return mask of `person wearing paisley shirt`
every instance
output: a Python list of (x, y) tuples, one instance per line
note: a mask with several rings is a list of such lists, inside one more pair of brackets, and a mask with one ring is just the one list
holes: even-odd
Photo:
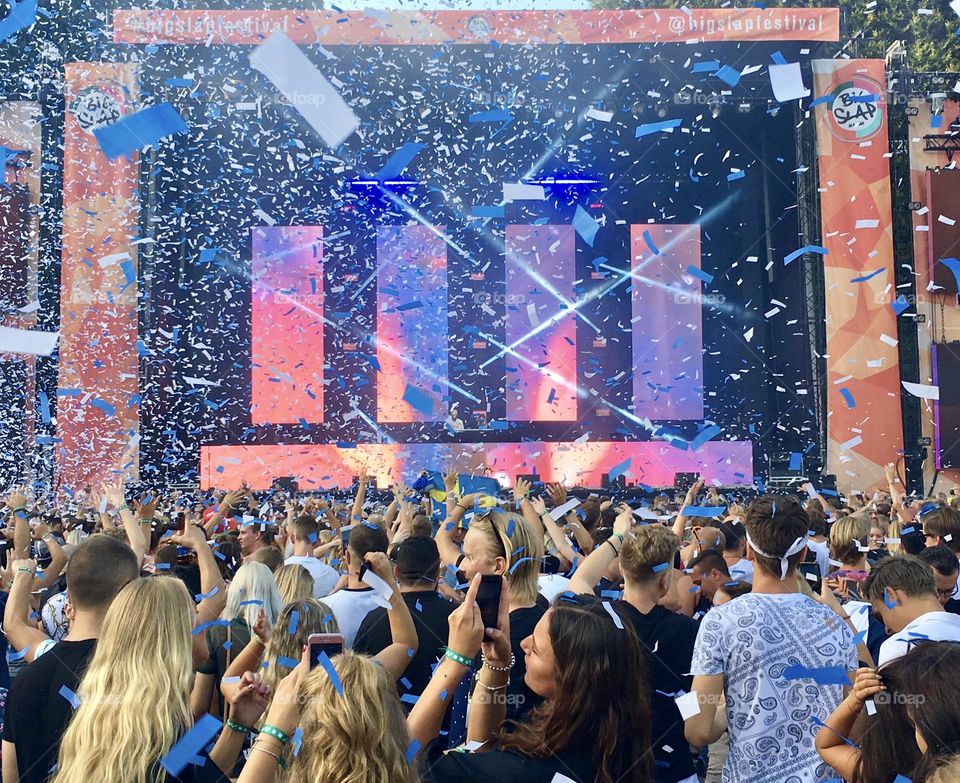
[(692, 746), (709, 745), (720, 737), (725, 727), (717, 706), (724, 702), (731, 749), (723, 773), (724, 783), (817, 783), (835, 776), (813, 747), (817, 729), (842, 700), (842, 686), (836, 683), (840, 676), (857, 668), (856, 649), (850, 627), (830, 608), (797, 592), (796, 568), (806, 555), (807, 517), (799, 502), (785, 497), (762, 497), (753, 502), (745, 515), (749, 556), (755, 567), (752, 593), (712, 609), (700, 624), (691, 669), (699, 711), (685, 720), (685, 735)]

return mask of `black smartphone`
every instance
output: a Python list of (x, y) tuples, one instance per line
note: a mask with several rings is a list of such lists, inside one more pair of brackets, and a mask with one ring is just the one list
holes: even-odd
[[(483, 574), (481, 579), (476, 598), (477, 605), (480, 610), (484, 628), (498, 628), (499, 613), (502, 585), (502, 576), (493, 574)], [(485, 631), (484, 636), (484, 641), (492, 641)]]
[(326, 654), (328, 658), (342, 654), (344, 649), (344, 638), (342, 634), (336, 633), (322, 633), (318, 634), (311, 634), (308, 638), (309, 656), (310, 668), (313, 669), (319, 664), (320, 654), (321, 652)]
[(360, 567), (358, 575), (358, 579), (363, 582), (363, 578), (369, 569), (368, 562), (363, 562)]
[(181, 512), (176, 515), (176, 532), (181, 533), (185, 531), (186, 519), (186, 514), (183, 512)]
[(798, 567), (800, 572), (815, 594), (820, 595), (822, 588), (822, 578), (820, 572), (819, 563), (815, 562), (806, 562), (800, 563)]

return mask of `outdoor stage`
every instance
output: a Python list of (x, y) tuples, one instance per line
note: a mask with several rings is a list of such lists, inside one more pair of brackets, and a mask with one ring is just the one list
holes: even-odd
[[(676, 472), (698, 472), (725, 485), (749, 485), (784, 456), (812, 473), (831, 472), (863, 488), (881, 479), (881, 468), (902, 446), (897, 307), (888, 297), (894, 279), (884, 69), (880, 60), (824, 60), (819, 45), (839, 40), (837, 9), (673, 9), (626, 11), (429, 12), (149, 10), (113, 9), (112, 43), (95, 59), (78, 48), (65, 66), (66, 116), (59, 133), (63, 148), (59, 379), (37, 437), (53, 454), (60, 487), (97, 483), (126, 458), (146, 481), (265, 486), (276, 476), (293, 476), (309, 487), (343, 486), (366, 464), (385, 483), (451, 462), (468, 471), (597, 485), (610, 472), (649, 486), (670, 484)], [(107, 159), (95, 130), (136, 114), (144, 104), (169, 104), (182, 124), (157, 142)], [(291, 92), (260, 48), (269, 35), (283, 35), (298, 52), (305, 83), (320, 74), (333, 92)], [(316, 126), (320, 97), (331, 124), (341, 99), (357, 125), (335, 145)], [(778, 101), (770, 77), (782, 66), (809, 95)], [(468, 431), (457, 434), (446, 420), (455, 403)]]

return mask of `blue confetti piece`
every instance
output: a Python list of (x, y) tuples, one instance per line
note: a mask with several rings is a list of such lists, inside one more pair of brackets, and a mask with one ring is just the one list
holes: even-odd
[(896, 316), (900, 315), (909, 308), (910, 305), (906, 298), (901, 294), (891, 303), (891, 307)]
[(830, 252), (825, 248), (813, 245), (809, 245), (800, 248), (787, 255), (784, 259), (784, 266), (788, 265), (801, 256), (806, 253), (814, 253), (822, 255), (826, 255)]
[(533, 558), (528, 556), (519, 559), (510, 567), (509, 572), (512, 575), (521, 564), (525, 562), (529, 562), (533, 560)]
[(426, 145), (415, 142), (407, 142), (399, 149), (392, 154), (386, 163), (374, 177), (381, 182), (398, 178)]
[(663, 563), (653, 566), (652, 571), (655, 573), (659, 573), (665, 571), (670, 567), (670, 563)]
[(427, 416), (432, 416), (434, 411), (434, 403), (431, 397), (415, 387), (408, 384), (407, 383), (402, 399), (415, 409)]
[(880, 268), (863, 276), (851, 279), (850, 283), (860, 283), (868, 281), (874, 277), (880, 274), (885, 271), (885, 268)]
[(417, 739), (413, 739), (408, 746), (405, 755), (406, 760), (408, 764), (412, 763), (421, 748), (421, 743)]
[(193, 635), (198, 635), (204, 632), (209, 628), (219, 626), (225, 627), (230, 625), (230, 621), (225, 619), (217, 619), (203, 623), (194, 628)]
[(784, 65), (788, 63), (780, 51), (779, 50), (771, 53), (771, 58), (774, 63), (778, 65)]
[(479, 218), (505, 218), (505, 208), (501, 205), (478, 205), (471, 208), (471, 216)]
[(143, 147), (154, 144), (163, 138), (188, 131), (188, 127), (176, 109), (169, 103), (161, 103), (127, 115), (115, 122), (95, 129), (94, 133), (104, 154), (111, 160), (124, 155), (131, 155)]
[(845, 387), (843, 387), (839, 390), (847, 404), (848, 408), (853, 409), (856, 407), (856, 404), (853, 396), (849, 389)]
[(285, 656), (277, 656), (276, 661), (277, 664), (291, 669), (295, 668), (298, 665), (299, 661), (295, 659)]
[(610, 483), (614, 481), (629, 470), (633, 458), (628, 458), (628, 459), (614, 466), (609, 470), (608, 474)]
[(819, 685), (850, 685), (848, 673), (844, 667), (830, 667), (810, 668), (799, 665), (793, 665), (784, 669), (783, 676), (786, 680), (811, 679)]
[(288, 628), (288, 633), (292, 636), (296, 634), (299, 623), (299, 612), (296, 610), (292, 610), (290, 618)]
[(647, 247), (653, 255), (660, 255), (660, 250), (654, 242), (648, 230), (644, 230), (642, 236), (643, 240)]
[(960, 260), (951, 257), (949, 258), (944, 258), (939, 260), (939, 262), (948, 268), (953, 273), (958, 290), (960, 290)]
[(411, 704), (416, 704), (419, 698), (417, 695), (409, 693), (405, 693), (400, 696), (400, 701), (404, 703)]
[(219, 587), (215, 587), (207, 593), (196, 594), (195, 597), (196, 602), (198, 603), (204, 600), (212, 597), (219, 592)]
[(19, 651), (16, 651), (8, 649), (6, 656), (7, 662), (14, 662), (23, 659), (26, 655), (30, 648), (29, 644)]
[(728, 182), (730, 182), (745, 178), (745, 171), (735, 171), (728, 174), (726, 178)]
[(728, 65), (724, 65), (713, 74), (713, 75), (721, 80), (729, 86), (734, 87), (739, 83), (741, 76), (740, 71)]
[(240, 607), (251, 605), (263, 606), (263, 600), (259, 599), (250, 599), (244, 601), (239, 604)]
[(572, 224), (577, 233), (588, 245), (592, 247), (597, 233), (599, 229), (599, 223), (587, 212), (578, 203)]
[(14, 0), (10, 0), (10, 9), (7, 15), (0, 23), (0, 42), (5, 41), (12, 37), (17, 33), (32, 26), (36, 20), (39, 4), (38, 0), (24, 0), (18, 3)]
[(815, 99), (810, 103), (809, 108), (812, 108), (818, 105), (830, 103), (833, 99), (833, 95), (826, 95)]
[(168, 752), (161, 760), (161, 766), (172, 776), (179, 776), (185, 767), (198, 757), (203, 749), (208, 746), (220, 731), (223, 724), (210, 714), (204, 714), (194, 725)]
[(48, 395), (42, 390), (39, 393), (39, 402), (41, 418), (43, 424), (51, 424), (51, 417), (49, 399)]
[(720, 62), (716, 60), (712, 60), (695, 63), (691, 69), (692, 73), (713, 73), (719, 70), (721, 66)]
[(714, 276), (696, 267), (689, 265), (687, 268), (687, 273), (694, 277), (699, 279), (704, 283), (708, 285), (713, 282)]
[(74, 711), (80, 706), (80, 699), (70, 688), (65, 685), (62, 685), (58, 692), (71, 706)]
[(326, 652), (321, 650), (318, 658), (318, 662), (325, 670), (337, 694), (343, 696), (343, 686), (338, 674)]
[(794, 471), (798, 471), (802, 470), (802, 454), (798, 452), (794, 452), (790, 454), (789, 470)]
[(294, 757), (298, 756), (302, 745), (302, 730), (299, 726), (295, 729), (292, 741), (293, 749), (293, 753)]
[(681, 125), (682, 119), (672, 119), (660, 122), (643, 124), (636, 128), (635, 138), (639, 138), (660, 132), (671, 131)]
[(689, 517), (701, 517), (710, 518), (722, 516), (726, 509), (724, 506), (716, 507), (692, 506), (686, 506), (683, 510), (683, 515)]
[(102, 411), (108, 416), (114, 416), (116, 412), (115, 407), (109, 403), (99, 398), (94, 398), (90, 400), (90, 404)]
[(886, 591), (884, 591), (884, 603), (887, 609), (892, 609), (897, 606), (897, 602), (895, 599), (891, 599)]

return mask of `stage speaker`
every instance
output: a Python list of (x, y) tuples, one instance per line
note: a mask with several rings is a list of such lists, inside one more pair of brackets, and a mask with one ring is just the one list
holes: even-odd
[(299, 492), (299, 487), (298, 482), (293, 476), (287, 476), (285, 477), (276, 477), (273, 481), (272, 487), (276, 490), (291, 493), (295, 493)]

